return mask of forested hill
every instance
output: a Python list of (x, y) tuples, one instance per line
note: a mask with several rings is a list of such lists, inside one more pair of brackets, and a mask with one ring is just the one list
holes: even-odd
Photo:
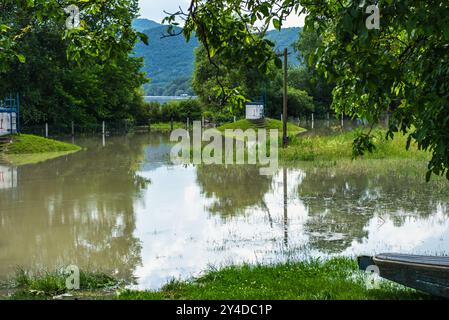
[[(141, 31), (149, 37), (149, 45), (147, 46), (142, 43), (137, 44), (135, 51), (136, 55), (145, 58), (144, 70), (152, 80), (150, 83), (145, 85), (145, 93), (148, 95), (174, 95), (177, 93), (168, 91), (179, 91), (191, 90), (189, 81), (193, 72), (194, 58), (194, 50), (198, 45), (197, 39), (193, 38), (187, 43), (182, 35), (171, 37), (163, 37), (167, 30), (167, 26), (157, 25), (146, 30)], [(175, 86), (171, 85), (174, 81), (182, 82)], [(142, 20), (139, 20), (139, 26), (143, 25)], [(170, 90), (169, 86), (176, 87)]]
[[(151, 83), (145, 85), (145, 91), (146, 95), (177, 95), (185, 93), (189, 94), (193, 94), (191, 87), (190, 82), (194, 67), (194, 50), (198, 45), (198, 40), (194, 37), (187, 43), (182, 35), (173, 37), (162, 37), (166, 31), (166, 27), (153, 21), (142, 19), (136, 19), (134, 22), (135, 29), (148, 35), (150, 44), (147, 46), (141, 43), (136, 46), (135, 51), (136, 56), (145, 57), (145, 63), (144, 70), (152, 79)], [(267, 36), (271, 40), (281, 49), (285, 47), (290, 47), (298, 38), (300, 28), (288, 28), (281, 31), (270, 31)], [(290, 59), (292, 64), (297, 64), (298, 62), (293, 54)]]
[(151, 29), (157, 27), (161, 26), (160, 24), (151, 20), (145, 19), (136, 19), (133, 21), (133, 25), (134, 29), (140, 32)]

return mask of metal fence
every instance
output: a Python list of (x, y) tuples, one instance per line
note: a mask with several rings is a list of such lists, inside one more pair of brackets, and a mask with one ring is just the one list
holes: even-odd
[(129, 132), (134, 128), (134, 124), (128, 120), (122, 120), (118, 121), (107, 121), (90, 124), (78, 124), (74, 122), (64, 123), (45, 123), (29, 125), (25, 124), (22, 126), (21, 133), (32, 134), (46, 137), (71, 136), (69, 135), (77, 136), (100, 135), (104, 134), (109, 135), (114, 135), (125, 134)]

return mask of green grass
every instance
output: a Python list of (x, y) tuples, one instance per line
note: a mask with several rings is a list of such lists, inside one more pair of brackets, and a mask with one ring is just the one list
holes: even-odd
[(15, 290), (11, 296), (1, 298), (20, 300), (27, 299), (42, 300), (51, 299), (55, 296), (67, 293), (81, 299), (159, 300), (237, 300), (328, 300), (425, 299), (430, 299), (430, 296), (385, 280), (381, 281), (376, 289), (367, 288), (366, 274), (358, 270), (356, 261), (348, 258), (334, 258), (326, 261), (312, 260), (272, 265), (253, 265), (231, 266), (218, 270), (210, 270), (201, 277), (187, 281), (171, 281), (158, 291), (136, 291), (123, 288), (123, 283), (103, 273), (87, 273), (81, 271), (80, 276), (81, 291), (69, 292), (65, 286), (66, 275), (59, 271), (51, 273), (43, 272), (33, 275), (20, 270), (6, 288)]
[(7, 145), (5, 153), (8, 154), (31, 154), (42, 153), (59, 152), (78, 151), (82, 149), (75, 145), (63, 142), (32, 135), (24, 134), (14, 135), (12, 143)]
[[(253, 129), (257, 131), (258, 129), (254, 123), (245, 119), (231, 123), (227, 123), (217, 128), (219, 131), (223, 132), (226, 130), (233, 130), (240, 129), (244, 130)], [(265, 129), (278, 129), (281, 133), (283, 129), (283, 125), (281, 121), (269, 118), (265, 118)], [(306, 131), (306, 129), (297, 126), (291, 123), (288, 123), (287, 130), (290, 137), (298, 135), (298, 134)]]
[[(150, 127), (151, 131), (164, 132), (170, 132), (171, 130), (171, 123), (169, 122), (162, 122), (158, 123), (155, 123), (150, 125)], [(179, 129), (185, 129), (186, 125), (186, 123), (178, 122), (174, 122), (173, 124), (173, 128), (174, 130)]]
[[(317, 136), (300, 135), (295, 137), (291, 137), (288, 148), (280, 150), (280, 158), (285, 162), (308, 161), (327, 161), (352, 159), (352, 145), (357, 133), (352, 131), (333, 135)], [(415, 145), (412, 145), (409, 151), (406, 150), (406, 145), (407, 137), (401, 134), (397, 134), (393, 140), (386, 140), (386, 130), (378, 129), (374, 131), (376, 149), (371, 153), (368, 152), (360, 158), (367, 159), (406, 159), (429, 160), (429, 155), (427, 152), (419, 151)]]
[(156, 300), (165, 299), (208, 300), (212, 299), (233, 300), (237, 299), (248, 300), (261, 300), (266, 299), (273, 300), (351, 300), (392, 299), (428, 299), (429, 296), (387, 281), (382, 281), (378, 289), (368, 289), (366, 285), (366, 278), (363, 272), (358, 271), (356, 261), (343, 258), (335, 258), (324, 262), (314, 261), (281, 264), (269, 266), (252, 266), (248, 265), (228, 267), (217, 271), (211, 271), (199, 278), (184, 282), (178, 281), (173, 281), (164, 286), (160, 291), (135, 291), (127, 290), (120, 293), (119, 299), (130, 300)]

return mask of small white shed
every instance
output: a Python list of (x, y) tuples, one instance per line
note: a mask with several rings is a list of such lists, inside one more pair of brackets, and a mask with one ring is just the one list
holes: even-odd
[(263, 119), (264, 117), (264, 105), (260, 103), (249, 103), (247, 104), (246, 105), (246, 119), (249, 120), (256, 120)]

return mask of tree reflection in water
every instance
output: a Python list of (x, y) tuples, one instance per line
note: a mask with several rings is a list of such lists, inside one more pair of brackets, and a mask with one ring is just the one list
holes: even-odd
[(243, 214), (247, 208), (258, 206), (266, 211), (266, 205), (264, 202), (264, 196), (271, 189), (272, 177), (260, 175), (258, 166), (252, 165), (231, 165), (227, 166), (221, 165), (202, 165), (197, 168), (197, 182), (201, 189), (205, 197), (214, 199), (213, 203), (208, 207), (208, 211), (212, 213), (221, 215), (224, 220), (230, 217)]
[(306, 177), (298, 189), (299, 196), (307, 207), (309, 218), (305, 228), (310, 236), (310, 247), (329, 252), (341, 252), (350, 247), (353, 241), (361, 241), (368, 236), (367, 224), (374, 218), (378, 216), (380, 228), (387, 218), (392, 220), (397, 227), (402, 226), (407, 218), (411, 215), (422, 218), (428, 217), (436, 212), (441, 204), (448, 203), (449, 199), (447, 181), (437, 181), (426, 183), (422, 174), (418, 174), (409, 168), (410, 173), (398, 162), (395, 166), (392, 162), (384, 166), (361, 171), (353, 170), (340, 170), (336, 168), (306, 168)]
[(126, 137), (110, 137), (103, 149), (101, 139), (81, 139), (80, 144), (88, 150), (35, 165), (19, 166), (17, 188), (0, 191), (0, 275), (11, 274), (17, 266), (32, 270), (76, 264), (81, 267), (113, 273), (122, 279), (131, 280), (134, 268), (140, 263), (140, 243), (133, 235), (135, 228), (134, 201), (139, 198), (141, 189), (146, 187), (149, 182), (135, 174), (144, 155), (143, 149), (153, 138), (145, 135), (132, 137), (132, 142)]

